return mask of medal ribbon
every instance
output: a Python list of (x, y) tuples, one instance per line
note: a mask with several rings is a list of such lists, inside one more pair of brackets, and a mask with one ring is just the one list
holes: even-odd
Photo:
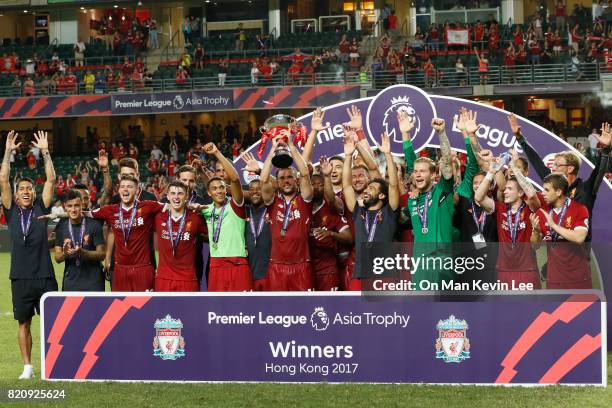
[(284, 236), (288, 228), (290, 216), (291, 211), (293, 203), (296, 200), (297, 196), (296, 194), (288, 203), (283, 199), (285, 206), (283, 223), (281, 233)]
[(512, 244), (513, 248), (516, 243), (519, 224), (520, 220), (520, 216), (525, 205), (523, 202), (516, 213), (514, 217), (514, 222), (511, 213), (511, 208), (508, 208), (507, 213), (507, 217), (508, 227), (510, 232)]
[(177, 239), (175, 243), (173, 236), (173, 231), (171, 211), (170, 210), (168, 216), (168, 220), (169, 238), (171, 243), (173, 256), (176, 257), (176, 250), (181, 239), (183, 232), (185, 224), (187, 214), (187, 210), (185, 209), (180, 221), (177, 233)]
[(249, 219), (250, 217), (249, 226), (252, 234), (253, 234), (255, 242), (255, 245), (257, 245), (257, 240), (263, 229), (263, 228), (265, 221), (266, 209), (263, 210), (260, 222), (258, 224), (257, 230), (256, 232), (255, 225), (254, 213), (251, 207), (248, 207), (249, 213)]
[(229, 204), (229, 200), (221, 209), (219, 213), (216, 225), (215, 224), (216, 215), (215, 214), (215, 208), (213, 208), (212, 215), (213, 238), (213, 243), (216, 244), (218, 243), (220, 234), (221, 226), (223, 220), (224, 214), (226, 208)]
[[(561, 227), (565, 218), (566, 212), (568, 208), (570, 203), (570, 199), (566, 197), (566, 200), (561, 210), (557, 224)], [(555, 242), (558, 240), (559, 234), (551, 228), (549, 227), (551, 235), (552, 241)], [(552, 217), (553, 210), (552, 207), (549, 211), (549, 213)]]
[(33, 220), (34, 212), (34, 208), (31, 208), (26, 220), (24, 216), (24, 213), (21, 207), (19, 207), (20, 217), (20, 222), (23, 236), (23, 240), (25, 241), (30, 229)]
[(428, 208), (431, 200), (431, 196), (432, 194), (430, 190), (425, 197), (424, 208), (423, 212), (421, 212), (417, 202), (416, 207), (416, 211), (422, 226), (422, 229), (426, 229), (428, 226)]
[(382, 213), (382, 209), (379, 209), (376, 214), (372, 223), (371, 227), (370, 228), (369, 211), (365, 210), (365, 228), (367, 236), (367, 242), (373, 242), (374, 236), (376, 231), (379, 218), (380, 217)]
[(477, 219), (476, 215), (476, 208), (474, 204), (474, 203), (473, 199), (471, 202), (472, 212), (472, 216), (475, 223), (477, 227), (479, 233), (482, 234), (484, 229), (484, 225), (486, 221), (486, 217), (487, 213), (484, 209), (480, 209), (482, 210), (480, 215)]
[(129, 220), (127, 230), (124, 224), (123, 209), (122, 204), (120, 204), (119, 209), (119, 216), (118, 214), (119, 221), (124, 238), (125, 245), (127, 245), (131, 231), (137, 212), (138, 201), (136, 200), (131, 211)]
[[(74, 249), (77, 245), (78, 246), (82, 248), (83, 245), (86, 228), (86, 220), (84, 216), (82, 219), (81, 229), (79, 235), (79, 240), (77, 243), (75, 240), (75, 236), (73, 230), (72, 223), (69, 223), (68, 229), (71, 240), (72, 246)], [(78, 256), (76, 262), (78, 267), (80, 263), (80, 256)]]

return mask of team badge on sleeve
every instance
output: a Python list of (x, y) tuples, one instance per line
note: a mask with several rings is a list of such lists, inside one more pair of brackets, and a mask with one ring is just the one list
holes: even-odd
[(439, 333), (435, 346), (436, 350), (436, 358), (441, 359), (448, 363), (450, 362), (459, 363), (466, 359), (470, 358), (470, 344), (466, 334), (468, 327), (468, 323), (464, 320), (457, 319), (452, 314), (448, 319), (439, 321), (436, 327)]
[(175, 360), (185, 355), (185, 341), (181, 334), (183, 325), (180, 319), (173, 319), (169, 314), (163, 319), (157, 319), (155, 322), (154, 327), (156, 331), (153, 343), (153, 355), (159, 357), (163, 360)]

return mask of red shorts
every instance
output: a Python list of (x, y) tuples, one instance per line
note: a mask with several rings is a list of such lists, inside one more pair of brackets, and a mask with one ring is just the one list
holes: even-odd
[(347, 289), (344, 290), (351, 291), (361, 291), (362, 289), (362, 281), (359, 279), (357, 279), (351, 278), (349, 282), (348, 281)]
[(253, 282), (251, 272), (246, 258), (215, 258), (211, 257), (210, 261), (208, 289), (211, 292), (236, 292), (251, 291), (253, 288)]
[(256, 292), (264, 292), (268, 290), (268, 285), (269, 285), (267, 277), (266, 278), (255, 280), (253, 282), (253, 291)]
[(155, 277), (155, 292), (199, 292), (200, 290), (199, 281), (186, 281), (166, 279)]
[(268, 272), (268, 286), (267, 291), (305, 291), (312, 290), (314, 287), (310, 262), (306, 262), (298, 264), (280, 264), (270, 262)]
[(142, 292), (154, 289), (155, 285), (155, 268), (151, 265), (128, 266), (116, 264), (115, 265), (112, 282), (112, 291), (119, 292)]
[(345, 291), (350, 290), (352, 277), (354, 266), (354, 261), (349, 257), (342, 262), (341, 267), (341, 273), (340, 284), (341, 290)]
[(339, 291), (340, 280), (337, 273), (335, 274), (315, 275), (314, 279), (315, 291)]
[(538, 272), (534, 270), (535, 271), (514, 272), (516, 271), (498, 271), (498, 280), (509, 285), (511, 289), (514, 282), (514, 287), (521, 283), (525, 283), (526, 284), (530, 283), (533, 285), (533, 289), (541, 289), (541, 283)]

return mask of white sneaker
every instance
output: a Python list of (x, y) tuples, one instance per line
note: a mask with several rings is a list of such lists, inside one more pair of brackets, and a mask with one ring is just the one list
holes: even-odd
[(24, 367), (23, 371), (19, 378), (20, 379), (30, 379), (34, 377), (34, 373), (33, 366), (30, 364), (25, 364)]

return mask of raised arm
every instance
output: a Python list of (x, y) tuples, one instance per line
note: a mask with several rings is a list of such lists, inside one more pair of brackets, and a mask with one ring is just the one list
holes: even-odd
[(98, 165), (103, 175), (103, 192), (102, 196), (100, 200), (100, 206), (110, 204), (112, 199), (113, 187), (112, 178), (111, 178), (109, 165), (108, 156), (104, 151), (100, 151), (98, 158)]
[(311, 129), (307, 140), (303, 150), (302, 155), (306, 163), (312, 162), (312, 156), (314, 148), (314, 145), (318, 132), (323, 130), (329, 126), (323, 124), (324, 113), (320, 107), (315, 109), (312, 115), (311, 124)]
[(344, 150), (345, 156), (342, 175), (342, 183), (344, 196), (349, 212), (353, 212), (356, 205), (356, 198), (354, 190), (352, 186), (352, 156), (355, 149), (355, 142), (351, 136), (344, 136)]
[(312, 186), (310, 178), (310, 174), (306, 162), (297, 148), (294, 144), (291, 135), (287, 133), (287, 143), (293, 159), (297, 169), (299, 173), (299, 181), (300, 193), (303, 199), (308, 202), (312, 200), (313, 192)]
[(546, 166), (534, 148), (530, 145), (521, 132), (521, 127), (518, 121), (518, 118), (513, 114), (508, 115), (508, 120), (512, 131), (523, 150), (533, 168), (535, 169), (537, 175), (543, 180), (547, 175), (551, 174), (551, 170)]
[(406, 163), (406, 172), (407, 176), (410, 176), (414, 170), (414, 163), (417, 159), (415, 151), (410, 138), (410, 132), (414, 127), (416, 119), (412, 119), (404, 112), (401, 111), (397, 113), (397, 118), (403, 142), (402, 145)]
[(431, 123), (432, 127), (438, 134), (440, 144), (441, 154), (441, 161), (440, 159), (441, 171), (442, 177), (446, 180), (453, 179), (451, 147), (445, 129), (445, 123), (444, 119), (438, 118), (434, 118)]
[(273, 156), (274, 158), (274, 153), (278, 145), (281, 136), (276, 136), (272, 141), (272, 145), (267, 157), (262, 168), (260, 176), (262, 192), (262, 198), (265, 205), (269, 205), (273, 202), (275, 190), (271, 181), (272, 161)]
[(356, 145), (356, 149), (363, 159), (365, 164), (368, 168), (370, 178), (380, 178), (381, 176), (378, 166), (374, 158), (374, 153), (368, 141), (363, 129), (363, 123), (361, 111), (354, 105), (346, 109), (350, 120), (347, 125), (355, 132), (358, 141)]
[(10, 182), (10, 158), (12, 151), (18, 149), (22, 142), (17, 143), (17, 139), (18, 133), (11, 129), (7, 136), (4, 158), (0, 170), (0, 189), (3, 208), (7, 210), (11, 208), (13, 200), (12, 188)]
[(387, 166), (387, 172), (389, 180), (388, 195), (389, 206), (390, 206), (392, 210), (397, 210), (399, 206), (399, 195), (398, 177), (395, 165), (391, 151), (390, 143), (388, 134), (386, 132), (381, 135), (381, 139), (380, 150), (384, 155), (386, 160)]
[(230, 182), (230, 189), (232, 197), (235, 203), (241, 206), (244, 202), (244, 196), (238, 173), (232, 164), (218, 149), (214, 143), (207, 143), (204, 148), (206, 154), (214, 156), (216, 159), (222, 166)]
[(604, 146), (602, 149), (601, 153), (596, 160), (594, 169), (586, 182), (589, 192), (595, 197), (602, 182), (606, 172), (609, 166), (612, 141), (612, 131), (610, 123), (602, 123), (601, 135), (595, 135), (600, 143)]
[(331, 164), (326, 156), (321, 156), (319, 161), (321, 168), (322, 173), (324, 180), (324, 200), (334, 207), (339, 214), (343, 214), (343, 205), (342, 200), (337, 197), (333, 189), (333, 186), (331, 180), (331, 176), (332, 168)]
[(501, 170), (502, 164), (501, 159), (492, 157), (490, 163), (489, 170), (487, 174), (477, 189), (474, 194), (474, 201), (479, 205), (486, 211), (490, 213), (494, 210), (495, 206), (495, 202), (492, 198), (488, 196), (488, 192), (495, 175), (497, 173)]
[(515, 150), (511, 150), (512, 154), (512, 159), (510, 163), (510, 167), (512, 168), (513, 174), (521, 188), (524, 192), (526, 196), (527, 200), (526, 201), (529, 207), (532, 211), (536, 211), (541, 205), (539, 199), (533, 186), (526, 178), (516, 164), (519, 157), (517, 152)]
[(43, 187), (42, 198), (44, 207), (46, 208), (51, 207), (54, 193), (56, 178), (55, 172), (49, 149), (47, 132), (39, 131), (34, 134), (35, 141), (32, 145), (40, 149), (44, 162), (46, 179)]

